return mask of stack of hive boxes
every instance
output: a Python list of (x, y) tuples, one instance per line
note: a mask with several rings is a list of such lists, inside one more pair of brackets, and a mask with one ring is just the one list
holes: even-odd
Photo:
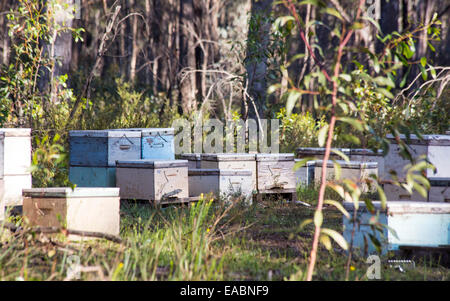
[(175, 160), (174, 137), (174, 128), (137, 128), (135, 129), (121, 129), (124, 130), (140, 133), (141, 141), (141, 150), (139, 159), (128, 158), (116, 161), (116, 184), (120, 189), (121, 199), (147, 200), (154, 201), (158, 203), (174, 200), (181, 202), (189, 197), (188, 176), (188, 160)]
[[(412, 157), (417, 161), (419, 157), (425, 155), (428, 159), (437, 169), (435, 174), (431, 169), (426, 170), (425, 175), (428, 179), (430, 183), (430, 191), (425, 198), (415, 191), (411, 195), (401, 187), (391, 184), (385, 184), (384, 187), (388, 199), (396, 200), (417, 201), (440, 202), (450, 202), (450, 161), (448, 157), (450, 153), (450, 135), (423, 135), (423, 140), (414, 135), (410, 135), (409, 142), (403, 134), (399, 138), (406, 142)], [(404, 167), (411, 162), (400, 156), (400, 148), (394, 136), (388, 135), (390, 142), (389, 152), (386, 157), (386, 167), (384, 173), (384, 177), (388, 180), (391, 178), (390, 171), (394, 171), (397, 175), (400, 181), (405, 181), (406, 175)]]
[(32, 184), (31, 169), (31, 129), (10, 129), (2, 128), (0, 131), (0, 220), (4, 220), (5, 206), (18, 206), (22, 205), (22, 189), (27, 188), (31, 188)]

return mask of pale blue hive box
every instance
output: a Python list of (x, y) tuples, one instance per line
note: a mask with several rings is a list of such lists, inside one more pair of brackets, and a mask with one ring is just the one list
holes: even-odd
[[(400, 246), (412, 246), (431, 247), (446, 246), (450, 245), (450, 204), (438, 202), (418, 202), (396, 201), (389, 201), (385, 212), (381, 211), (381, 206), (380, 202), (374, 202), (374, 205), (380, 216), (379, 222), (386, 224), (396, 232), (397, 237), (385, 228), (383, 233), (387, 240), (383, 246), (383, 253), (389, 250), (398, 251)], [(361, 225), (355, 229), (354, 247), (363, 250), (364, 246), (364, 234), (372, 233), (368, 225)], [(365, 203), (360, 202), (358, 214), (362, 224), (368, 224), (368, 222), (373, 215), (367, 210)], [(343, 219), (345, 239), (350, 242), (353, 226), (352, 220), (347, 219), (344, 215)], [(354, 207), (353, 203), (345, 203), (344, 206), (349, 213), (353, 218)], [(369, 253), (375, 253), (375, 250), (368, 237), (369, 243)]]

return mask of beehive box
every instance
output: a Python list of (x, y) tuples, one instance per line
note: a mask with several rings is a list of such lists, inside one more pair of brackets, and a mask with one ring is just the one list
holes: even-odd
[(296, 178), (293, 170), (295, 163), (293, 154), (256, 154), (257, 168), (257, 185), (258, 191), (262, 191), (274, 189), (296, 189)]
[(0, 219), (4, 219), (4, 211), (6, 206), (18, 206), (22, 205), (22, 189), (32, 187), (32, 180), (30, 168), (31, 166), (31, 129), (13, 128), (2, 128), (0, 131)]
[(212, 169), (190, 169), (188, 173), (189, 175), (189, 195), (193, 197), (198, 196), (203, 193), (204, 194), (212, 193), (217, 197), (228, 197), (237, 194), (244, 196), (245, 198), (249, 198), (252, 194), (253, 190), (252, 183), (252, 170), (234, 170)]
[[(450, 151), (450, 135), (423, 135), (424, 140), (419, 140), (417, 136), (411, 135), (408, 146), (412, 154), (413, 158), (417, 158), (422, 155), (426, 155), (430, 161), (437, 169), (436, 174), (430, 169), (425, 172), (428, 179), (437, 178), (450, 178), (450, 161), (448, 158)], [(406, 177), (406, 173), (403, 169), (406, 165), (411, 163), (407, 160), (402, 158), (399, 153), (399, 147), (396, 141), (392, 135), (388, 135), (387, 137), (390, 141), (389, 151), (385, 159), (386, 164), (385, 173), (387, 178), (390, 170), (394, 170), (401, 179)], [(406, 142), (406, 137), (400, 134), (400, 138)]]
[(70, 166), (99, 167), (114, 167), (116, 160), (137, 160), (141, 158), (141, 131), (117, 130), (89, 130), (87, 131), (70, 131)]
[(112, 129), (112, 131), (133, 131), (141, 133), (141, 152), (140, 157), (141, 159), (164, 160), (175, 160), (174, 133), (174, 128), (129, 128), (127, 129)]
[(384, 171), (385, 159), (383, 156), (383, 151), (379, 150), (375, 152), (373, 150), (367, 149), (350, 149), (350, 155), (349, 157), (350, 161), (369, 162), (377, 162), (378, 164), (378, 175), (380, 176), (384, 175)]
[(189, 197), (188, 182), (188, 162), (185, 160), (178, 160), (168, 161), (137, 160), (133, 161), (117, 161), (116, 174), (116, 184), (121, 190), (121, 199), (127, 199), (160, 201), (165, 198), (185, 198)]
[(409, 192), (403, 188), (392, 184), (385, 184), (384, 189), (386, 196), (392, 199), (401, 200), (423, 202), (445, 202), (450, 203), (450, 178), (435, 178), (429, 179), (430, 185), (430, 189), (427, 193), (427, 197), (424, 197), (414, 190), (412, 194), (409, 194)]
[[(314, 185), (314, 175), (315, 161), (309, 161), (305, 163), (305, 165), (295, 170), (296, 183), (297, 187), (298, 185), (303, 186), (307, 186)], [(301, 159), (295, 159), (295, 163), (302, 161)]]
[[(411, 135), (408, 146), (413, 158), (417, 158), (422, 155), (426, 155), (430, 161), (437, 169), (435, 174), (431, 169), (426, 170), (425, 175), (430, 182), (431, 187), (426, 199), (416, 192), (410, 195), (407, 191), (400, 187), (390, 184), (385, 184), (384, 188), (388, 198), (401, 200), (420, 201), (445, 202), (450, 200), (450, 192), (447, 184), (450, 179), (450, 160), (447, 159), (450, 152), (450, 135), (423, 135), (422, 141), (416, 135)], [(396, 172), (401, 182), (405, 181), (406, 173), (403, 169), (410, 162), (402, 158), (399, 153), (399, 147), (396, 141), (392, 135), (386, 136), (390, 141), (390, 148), (385, 160), (385, 179), (392, 179), (388, 172), (392, 170)], [(406, 137), (400, 134), (400, 138), (406, 142)]]
[[(380, 212), (380, 222), (386, 224), (396, 232), (396, 236), (385, 228), (383, 234), (387, 239), (383, 248), (384, 253), (388, 250), (398, 250), (400, 246), (411, 246), (436, 247), (450, 244), (450, 204), (444, 203), (422, 202), (388, 201), (387, 210), (382, 212), (380, 202), (374, 202), (376, 210)], [(360, 227), (356, 227), (354, 246), (363, 249), (364, 245), (363, 233), (372, 233), (368, 225), (360, 225)], [(373, 215), (366, 207), (365, 203), (360, 202), (357, 214), (360, 219), (362, 224), (368, 224), (368, 222)], [(344, 236), (348, 242), (350, 241), (353, 228), (353, 221), (343, 217), (344, 231)], [(353, 216), (354, 208), (354, 204), (345, 202), (344, 206), (351, 216)], [(373, 247), (368, 251), (374, 251)]]
[(213, 169), (236, 170), (252, 170), (252, 189), (255, 190), (257, 189), (257, 170), (255, 158), (255, 154), (239, 153), (223, 153), (219, 154), (201, 154), (201, 169)]
[[(300, 147), (295, 150), (296, 158), (300, 159), (305, 158), (323, 159), (325, 152), (325, 148), (304, 147)], [(348, 156), (350, 155), (350, 149), (344, 148), (336, 148), (333, 150), (335, 150), (339, 151)], [(343, 158), (332, 151), (330, 154), (330, 159), (343, 159)]]
[[(378, 171), (377, 162), (364, 162), (352, 161), (336, 160), (335, 162), (341, 166), (341, 172), (340, 179), (349, 179), (359, 184), (358, 185), (363, 192), (369, 192), (370, 190), (368, 185), (365, 180), (373, 181), (370, 177), (371, 174), (378, 175)], [(315, 160), (314, 177), (314, 181), (317, 186), (321, 183), (321, 176), (322, 170), (323, 160)], [(335, 179), (336, 173), (333, 161), (327, 161), (327, 179), (331, 180)], [(376, 190), (376, 186), (372, 185), (372, 191)]]
[(88, 167), (74, 166), (70, 166), (69, 171), (69, 179), (71, 183), (75, 184), (79, 187), (116, 187), (116, 167)]
[(73, 190), (70, 188), (37, 188), (33, 189), (23, 189), (24, 202), (23, 207), (23, 214), (30, 221), (31, 225), (43, 227), (60, 227), (66, 225), (67, 229), (81, 231), (97, 232), (114, 235), (119, 235), (120, 227), (120, 218), (119, 211), (120, 207), (119, 188), (76, 188)]
[(186, 153), (180, 155), (180, 159), (189, 161), (188, 162), (188, 168), (191, 169), (200, 169), (201, 167), (201, 154), (199, 153)]

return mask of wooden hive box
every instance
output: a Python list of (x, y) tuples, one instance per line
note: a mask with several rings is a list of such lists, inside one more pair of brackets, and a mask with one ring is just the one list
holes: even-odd
[[(295, 170), (296, 184), (298, 186), (307, 186), (314, 185), (314, 175), (315, 161), (309, 161), (305, 163), (305, 165)], [(295, 159), (295, 164), (303, 160), (300, 159)]]
[[(431, 186), (430, 191), (425, 198), (416, 192), (411, 195), (405, 190), (392, 184), (385, 184), (384, 187), (388, 197), (392, 199), (416, 201), (446, 202), (450, 201), (450, 190), (449, 186), (450, 176), (450, 160), (447, 158), (450, 153), (450, 135), (423, 135), (422, 141), (416, 135), (411, 135), (408, 146), (412, 154), (413, 158), (417, 158), (422, 155), (426, 155), (429, 160), (437, 169), (435, 174), (430, 168), (425, 172)], [(391, 170), (395, 171), (401, 181), (405, 181), (406, 173), (402, 168), (411, 163), (400, 156), (398, 144), (392, 135), (386, 136), (390, 141), (389, 151), (385, 159), (385, 179), (391, 179), (389, 172)], [(406, 137), (400, 134), (400, 139), (406, 141)]]
[(236, 170), (252, 170), (252, 189), (255, 190), (257, 189), (257, 169), (256, 165), (255, 154), (241, 153), (222, 153), (218, 154), (201, 154), (201, 169), (213, 169)]
[[(387, 225), (396, 232), (397, 237), (385, 228), (383, 235), (386, 239), (384, 242), (383, 253), (390, 250), (396, 251), (401, 246), (411, 246), (436, 247), (450, 244), (450, 204), (443, 203), (425, 202), (388, 201), (387, 206), (387, 210), (382, 211), (380, 202), (374, 202), (375, 209), (380, 212), (380, 222)], [(356, 228), (354, 240), (354, 245), (362, 250), (364, 247), (364, 240), (363, 235), (372, 232), (367, 224), (370, 219), (373, 215), (367, 208), (364, 202), (360, 202), (357, 214), (362, 224), (366, 224)], [(344, 237), (348, 241), (350, 241), (353, 228), (353, 221), (348, 219), (344, 215), (343, 219), (344, 229)], [(345, 202), (344, 206), (352, 218), (354, 210), (354, 204)], [(368, 250), (374, 252), (373, 247)]]
[(380, 176), (384, 175), (384, 171), (385, 159), (383, 155), (383, 151), (379, 150), (375, 152), (373, 150), (369, 149), (350, 149), (350, 155), (349, 157), (350, 161), (369, 162), (377, 162), (378, 164), (378, 175)]
[(76, 188), (73, 190), (70, 188), (35, 188), (35, 189), (23, 189), (24, 202), (23, 207), (23, 214), (33, 226), (48, 227), (61, 227), (66, 225), (67, 229), (81, 231), (97, 232), (114, 235), (119, 235), (120, 229), (120, 205), (119, 188)]
[(158, 202), (166, 198), (176, 198), (181, 199), (189, 197), (188, 182), (188, 162), (185, 160), (161, 161), (145, 160), (136, 160), (132, 161), (117, 161), (116, 176), (116, 186), (120, 187), (121, 199), (149, 200)]
[(257, 168), (257, 186), (258, 192), (262, 192), (273, 189), (296, 189), (296, 178), (293, 170), (295, 163), (293, 154), (256, 154)]
[(99, 167), (114, 167), (116, 160), (137, 160), (141, 158), (141, 131), (119, 130), (89, 130), (87, 131), (69, 131), (70, 141), (70, 166)]
[(0, 219), (4, 218), (5, 206), (18, 206), (22, 205), (22, 189), (32, 187), (31, 166), (31, 129), (21, 128), (1, 128), (0, 131)]
[(116, 187), (116, 167), (93, 167), (73, 166), (69, 166), (69, 178), (71, 182), (79, 187)]
[[(311, 147), (298, 147), (295, 152), (296, 158), (300, 159), (307, 158), (312, 158), (316, 160), (321, 159), (323, 159), (323, 157), (325, 153), (325, 148)], [(336, 148), (333, 150), (337, 150), (343, 153), (348, 156), (350, 156), (350, 149), (344, 148)], [(339, 156), (336, 153), (332, 152), (330, 154), (330, 159), (334, 159), (338, 160), (343, 158)]]
[[(335, 162), (339, 164), (341, 168), (341, 174), (340, 179), (349, 179), (359, 184), (360, 189), (364, 192), (369, 192), (370, 190), (365, 180), (370, 180), (370, 174), (378, 175), (378, 162), (365, 162), (337, 160)], [(323, 160), (315, 160), (314, 177), (314, 181), (316, 185), (320, 185), (321, 181), (321, 174), (322, 170)], [(331, 180), (335, 179), (335, 169), (333, 161), (329, 160), (327, 164), (327, 179)], [(376, 191), (376, 186), (372, 185), (372, 191)]]
[(201, 167), (201, 154), (199, 153), (186, 153), (180, 155), (180, 159), (189, 161), (188, 162), (188, 168), (191, 169), (200, 169)]
[(189, 169), (189, 195), (193, 197), (203, 194), (213, 193), (217, 197), (224, 197), (226, 198), (238, 194), (243, 196), (246, 198), (250, 198), (253, 192), (252, 179), (252, 170), (234, 170), (212, 169)]

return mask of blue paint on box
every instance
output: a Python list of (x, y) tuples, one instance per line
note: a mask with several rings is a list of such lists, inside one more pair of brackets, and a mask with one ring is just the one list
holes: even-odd
[(83, 167), (71, 166), (69, 169), (69, 179), (71, 183), (75, 184), (79, 187), (116, 187), (116, 168), (112, 167)]

